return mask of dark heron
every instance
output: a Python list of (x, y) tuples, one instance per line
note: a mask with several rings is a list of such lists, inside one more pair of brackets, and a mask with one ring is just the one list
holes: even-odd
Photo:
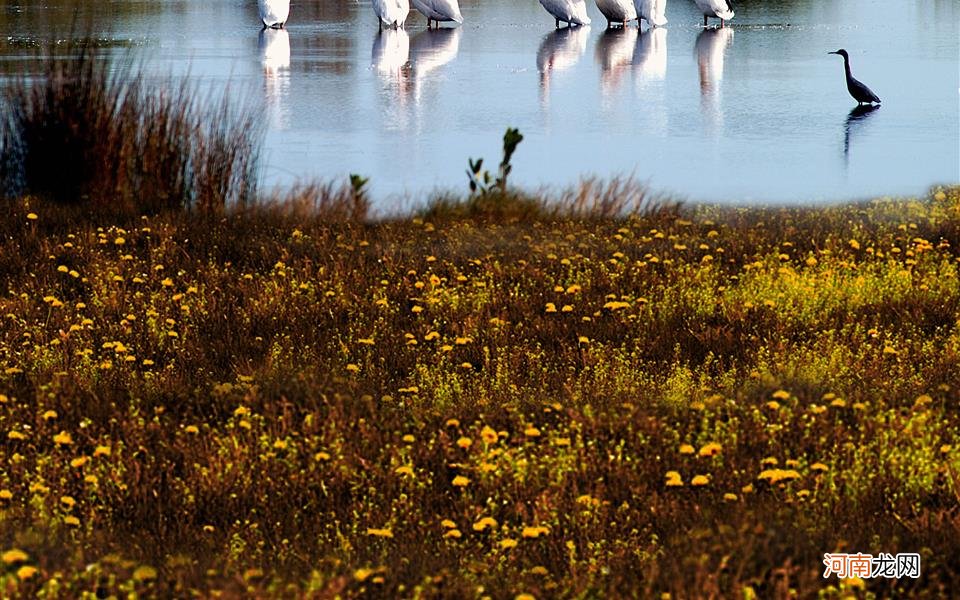
[(861, 105), (865, 104), (880, 103), (881, 101), (867, 86), (856, 79), (852, 76), (850, 66), (848, 53), (844, 48), (834, 52), (830, 52), (827, 54), (836, 54), (843, 57), (848, 92)]

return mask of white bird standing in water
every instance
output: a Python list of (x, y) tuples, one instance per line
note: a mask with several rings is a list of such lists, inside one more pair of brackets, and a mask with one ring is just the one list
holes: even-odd
[(458, 0), (411, 0), (414, 7), (426, 17), (428, 28), (430, 27), (431, 21), (436, 22), (438, 28), (441, 21), (448, 22), (463, 23), (463, 18), (459, 7)]
[(384, 27), (396, 29), (402, 28), (409, 12), (409, 0), (373, 0), (372, 4), (374, 11), (378, 18), (378, 24), (381, 29)]
[(640, 19), (646, 20), (649, 26), (654, 27), (660, 27), (667, 24), (667, 20), (665, 17), (665, 10), (666, 0), (633, 0), (635, 5), (637, 16), (638, 14), (638, 27), (640, 23)]
[(706, 27), (708, 22), (707, 18), (719, 18), (721, 21), (721, 28), (724, 24), (724, 21), (732, 19), (734, 16), (733, 6), (731, 0), (693, 0), (704, 15), (704, 26)]
[(283, 28), (289, 16), (290, 0), (258, 0), (259, 15), (264, 28)]
[(632, 0), (595, 0), (597, 7), (607, 20), (607, 27), (609, 28), (615, 23), (620, 23), (625, 27), (627, 22), (637, 18), (637, 13)]
[(564, 22), (569, 25), (588, 25), (592, 22), (587, 13), (587, 8), (584, 0), (539, 0), (540, 4), (556, 19), (556, 28), (560, 28), (560, 22)]

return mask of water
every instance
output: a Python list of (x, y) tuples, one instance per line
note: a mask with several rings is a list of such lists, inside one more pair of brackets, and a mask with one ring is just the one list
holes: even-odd
[[(416, 203), (434, 189), (465, 191), (467, 158), (482, 156), (493, 166), (499, 161), (501, 134), (510, 125), (526, 136), (515, 156), (513, 181), (530, 189), (572, 186), (583, 176), (632, 176), (671, 197), (708, 201), (808, 203), (922, 193), (933, 183), (960, 183), (960, 1), (948, 0), (738, 0), (732, 27), (706, 30), (692, 0), (669, 0), (664, 29), (609, 31), (592, 0), (588, 1), (592, 27), (559, 32), (536, 0), (461, 0), (464, 27), (428, 33), (419, 13), (412, 13), (405, 31), (380, 34), (368, 0), (293, 1), (288, 30), (260, 32), (254, 0), (109, 0), (0, 3), (0, 78), (36, 69), (35, 49), (69, 27), (75, 15), (94, 18), (106, 57), (133, 47), (149, 73), (185, 75), (203, 85), (255, 100), (265, 119), (264, 180), (270, 186), (357, 173), (371, 177), (371, 192), (381, 208)], [(826, 53), (842, 47), (850, 51), (853, 73), (884, 100), (879, 110), (857, 114), (844, 86), (841, 57)]]

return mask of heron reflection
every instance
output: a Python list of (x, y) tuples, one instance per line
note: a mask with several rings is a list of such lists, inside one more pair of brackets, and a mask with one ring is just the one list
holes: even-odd
[(844, 153), (845, 159), (849, 159), (849, 154), (850, 142), (855, 132), (862, 128), (870, 116), (881, 107), (879, 105), (864, 104), (856, 106), (852, 109), (845, 120), (844, 131)]
[(565, 70), (574, 66), (585, 52), (589, 36), (589, 28), (580, 26), (557, 29), (545, 35), (541, 43), (536, 57), (538, 70), (540, 77), (541, 101), (546, 103), (549, 97), (550, 80), (554, 72)]
[(274, 122), (274, 126), (281, 127), (287, 125), (288, 114), (285, 109), (285, 102), (289, 93), (290, 81), (290, 60), (291, 54), (289, 36), (287, 29), (271, 28), (265, 28), (260, 31), (258, 39), (259, 54), (264, 76), (264, 92), (266, 109)]
[(601, 90), (604, 96), (612, 93), (620, 86), (623, 76), (632, 64), (638, 30), (632, 27), (609, 28), (603, 32), (596, 44), (595, 55), (596, 61), (600, 68)]
[(697, 37), (694, 48), (698, 63), (701, 98), (701, 110), (711, 123), (715, 125), (722, 125), (721, 94), (721, 87), (723, 76), (725, 52), (733, 40), (734, 30), (729, 28), (704, 29)]

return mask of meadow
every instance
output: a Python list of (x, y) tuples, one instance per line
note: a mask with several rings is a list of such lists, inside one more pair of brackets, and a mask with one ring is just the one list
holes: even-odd
[[(536, 197), (507, 188), (508, 156), (498, 182), (478, 176), (470, 195), (435, 198), (413, 215), (371, 218), (361, 178), (345, 186), (307, 186), (269, 202), (246, 202), (245, 132), (216, 126), (185, 142), (175, 126), (159, 127), (117, 155), (82, 153), (98, 136), (69, 126), (86, 169), (33, 177), (24, 157), (60, 150), (22, 132), (81, 117), (45, 106), (44, 118), (6, 122), (2, 144), (6, 194), (0, 236), (0, 595), (22, 597), (745, 598), (947, 597), (960, 586), (960, 278), (960, 187), (936, 187), (925, 197), (812, 208), (711, 207), (655, 201), (632, 182), (589, 182), (558, 197)], [(923, 560), (920, 579), (823, 579), (824, 552), (918, 552)], [(157, 173), (185, 154), (178, 186), (157, 191)], [(142, 112), (110, 120), (144, 134)], [(103, 186), (79, 184), (105, 171), (128, 174)], [(159, 107), (173, 125), (195, 117)], [(115, 89), (105, 78), (87, 94)], [(74, 97), (69, 85), (46, 97)], [(104, 110), (127, 106), (113, 95)]]

